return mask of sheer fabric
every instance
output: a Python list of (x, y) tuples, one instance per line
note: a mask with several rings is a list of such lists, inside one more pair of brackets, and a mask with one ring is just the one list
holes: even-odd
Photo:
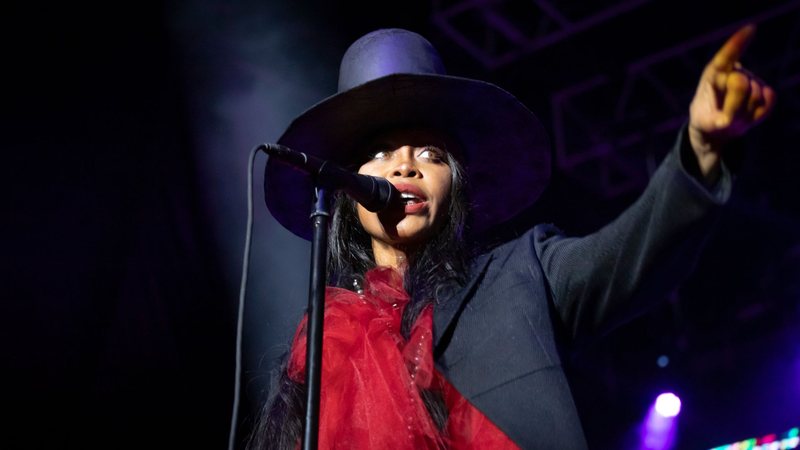
[[(432, 352), (432, 310), (429, 305), (416, 320), (408, 341), (399, 333), (403, 308), (409, 303), (409, 295), (403, 290), (401, 274), (390, 268), (380, 267), (366, 273), (363, 294), (339, 288), (327, 287), (323, 340), (322, 385), (320, 399), (320, 419), (319, 446), (324, 449), (391, 449), (395, 450), (438, 449), (519, 449), (514, 443), (479, 411), (460, 395), (434, 367)], [(304, 318), (294, 337), (288, 368), (289, 377), (300, 383), (305, 383), (306, 320)], [(432, 420), (419, 394), (420, 388), (441, 392), (449, 412), (445, 430), (440, 430)]]

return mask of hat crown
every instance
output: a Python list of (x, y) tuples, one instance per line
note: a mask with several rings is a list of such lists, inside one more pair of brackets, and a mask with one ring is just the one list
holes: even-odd
[(343, 92), (373, 80), (395, 74), (420, 74), (447, 75), (444, 66), (438, 53), (431, 43), (419, 34), (404, 29), (381, 29), (365, 35), (353, 43), (346, 52), (340, 65), (338, 91)]

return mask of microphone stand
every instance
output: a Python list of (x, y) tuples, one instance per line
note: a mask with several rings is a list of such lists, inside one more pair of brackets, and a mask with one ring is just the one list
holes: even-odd
[(368, 210), (375, 212), (388, 207), (393, 198), (400, 196), (388, 180), (370, 176), (353, 174), (333, 164), (277, 144), (264, 144), (263, 148), (268, 155), (286, 163), (311, 175), (316, 185), (313, 211), (311, 215), (313, 234), (311, 244), (311, 259), (307, 329), (306, 378), (307, 393), (306, 402), (306, 412), (303, 431), (303, 450), (316, 450), (318, 446), (324, 308), (328, 239), (328, 226), (330, 215), (330, 196), (328, 188), (333, 192), (337, 187), (352, 197)]
[(306, 385), (308, 389), (306, 399), (306, 413), (303, 430), (303, 450), (316, 450), (318, 446), (319, 416), (322, 360), (323, 327), (328, 239), (328, 226), (330, 215), (330, 199), (326, 190), (318, 187), (315, 191), (316, 197), (311, 217), (313, 230), (313, 235), (311, 243), (311, 262), (308, 311), (306, 357)]

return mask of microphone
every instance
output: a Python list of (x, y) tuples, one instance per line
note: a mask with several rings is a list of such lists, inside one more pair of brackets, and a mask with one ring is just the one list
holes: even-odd
[(320, 159), (278, 144), (263, 144), (261, 146), (270, 157), (289, 165), (312, 176), (321, 187), (334, 190), (342, 190), (366, 209), (372, 212), (377, 212), (387, 208), (391, 203), (399, 199), (399, 193), (387, 179), (373, 176), (359, 174), (348, 171), (331, 162)]

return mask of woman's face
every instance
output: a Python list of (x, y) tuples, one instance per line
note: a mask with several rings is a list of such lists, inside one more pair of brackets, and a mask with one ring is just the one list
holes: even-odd
[(359, 204), (357, 210), (360, 222), (372, 239), (391, 246), (421, 244), (438, 230), (448, 210), (451, 184), (451, 170), (446, 158), (447, 140), (442, 134), (433, 131), (413, 129), (386, 133), (373, 140), (367, 149), (369, 160), (359, 167), (358, 173), (386, 178), (396, 187), (403, 197), (402, 203), (395, 204), (378, 213), (369, 212)]

